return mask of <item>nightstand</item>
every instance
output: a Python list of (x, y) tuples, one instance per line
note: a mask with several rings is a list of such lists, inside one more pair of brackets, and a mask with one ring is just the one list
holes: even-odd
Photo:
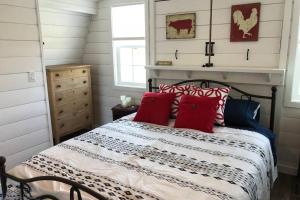
[(116, 120), (121, 118), (127, 115), (137, 112), (137, 111), (139, 107), (138, 105), (134, 105), (127, 107), (122, 107), (121, 104), (119, 104), (117, 105), (112, 108), (113, 120)]

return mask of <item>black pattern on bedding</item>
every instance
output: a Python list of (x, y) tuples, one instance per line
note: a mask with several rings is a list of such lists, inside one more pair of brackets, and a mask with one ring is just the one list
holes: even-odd
[(174, 135), (204, 142), (209, 143), (211, 143), (219, 145), (224, 145), (234, 147), (236, 147), (259, 154), (265, 163), (266, 164), (270, 164), (266, 158), (265, 154), (262, 148), (261, 148), (255, 144), (253, 144), (243, 141), (241, 141), (237, 139), (233, 140), (222, 138), (216, 137), (215, 135), (203, 134), (196, 133), (195, 131), (191, 131), (182, 129), (174, 129), (169, 127), (155, 126), (151, 126), (150, 124), (133, 122), (134, 121), (123, 120), (119, 120), (118, 124), (119, 123), (125, 123), (126, 126), (130, 126), (140, 128), (146, 130), (150, 130), (154, 132), (166, 133)]
[(251, 174), (245, 172), (239, 168), (234, 168), (226, 164), (210, 163), (204, 160), (199, 160), (195, 158), (191, 158), (184, 154), (178, 154), (174, 152), (169, 152), (166, 150), (161, 150), (157, 148), (149, 146), (139, 145), (135, 145), (127, 141), (112, 137), (113, 136), (102, 135), (99, 133), (92, 133), (90, 134), (81, 136), (75, 139), (82, 142), (92, 143), (94, 145), (98, 145), (105, 149), (126, 155), (132, 155), (137, 156), (142, 159), (147, 159), (152, 162), (155, 162), (161, 165), (165, 165), (172, 168), (177, 169), (181, 171), (193, 174), (197, 174), (203, 176), (208, 176), (219, 180), (223, 180), (228, 182), (232, 184), (236, 184), (240, 186), (243, 190), (254, 198), (257, 191), (257, 187), (255, 183), (254, 178)]
[[(187, 138), (207, 143), (212, 143), (218, 145), (224, 146), (225, 145), (230, 147), (234, 147), (255, 153), (260, 156), (263, 161), (265, 165), (269, 167), (269, 169), (272, 169), (273, 162), (271, 163), (270, 159), (267, 158), (265, 154), (263, 149), (254, 143), (251, 143), (239, 140), (238, 138), (233, 139), (229, 139), (215, 136), (215, 134), (199, 134), (197, 131), (184, 129), (176, 129), (168, 127), (162, 126), (154, 126), (150, 124), (146, 123), (139, 123), (124, 119), (120, 119), (118, 120), (113, 123), (124, 124), (125, 126), (129, 126), (145, 130), (150, 130), (148, 131), (170, 134), (175, 135), (181, 137)], [(272, 181), (273, 173), (272, 175), (272, 170), (271, 170), (267, 172), (267, 173), (270, 180), (270, 186)]]
[(102, 126), (102, 128), (107, 129), (111, 131), (119, 132), (121, 133), (130, 135), (135, 137), (142, 138), (148, 140), (156, 140), (166, 144), (187, 149), (201, 152), (220, 157), (229, 157), (245, 162), (254, 166), (259, 173), (259, 176), (262, 181), (262, 174), (261, 170), (257, 164), (257, 163), (252, 160), (247, 158), (247, 157), (240, 156), (233, 154), (221, 152), (220, 151), (207, 149), (196, 146), (193, 146), (185, 144), (175, 142), (167, 140), (163, 138), (155, 138), (142, 135), (131, 132), (125, 131), (121, 129), (120, 128), (120, 127), (113, 126), (112, 124), (109, 124)]
[(62, 144), (58, 146), (64, 148), (65, 148), (79, 153), (84, 155), (84, 156), (103, 161), (109, 163), (118, 165), (126, 168), (130, 170), (134, 170), (140, 173), (146, 174), (146, 175), (150, 176), (154, 176), (155, 178), (167, 181), (171, 183), (174, 183), (182, 187), (188, 187), (193, 190), (207, 193), (213, 196), (216, 196), (223, 200), (230, 200), (235, 199), (228, 194), (223, 193), (212, 188), (207, 187), (195, 184), (195, 183), (185, 180), (180, 179), (177, 177), (168, 174), (164, 174), (154, 171), (153, 170), (130, 164), (131, 163), (117, 161), (106, 157), (104, 157), (98, 154), (90, 152), (75, 145), (75, 146), (64, 144)]
[(32, 159), (25, 163), (29, 167), (44, 173), (50, 176), (57, 176), (67, 178), (70, 180), (75, 181), (90, 188), (95, 189), (101, 194), (107, 196), (111, 197), (115, 197), (121, 200), (124, 198), (129, 200), (140, 199), (148, 199), (159, 200), (159, 198), (154, 195), (139, 190), (135, 188), (130, 187), (129, 185), (125, 185), (117, 181), (105, 176), (98, 176), (97, 174), (82, 170), (79, 169), (70, 165), (69, 164), (51, 157), (41, 154), (33, 157)]
[[(158, 200), (175, 200), (179, 199), (196, 200), (202, 199), (217, 200), (268, 200), (271, 185), (276, 177), (271, 149), (268, 140), (261, 135), (254, 132), (225, 128), (216, 129), (214, 135), (185, 129), (177, 129), (143, 123), (138, 123), (123, 119), (99, 128), (58, 145), (32, 157), (29, 161), (25, 162), (11, 171), (14, 175), (27, 178), (45, 175), (58, 176), (70, 179), (86, 186), (106, 197), (113, 200), (137, 200), (141, 199)], [(47, 191), (53, 195), (57, 195), (61, 199), (68, 199), (68, 190), (55, 193), (52, 188), (63, 188), (57, 183), (49, 183), (48, 187), (38, 188), (40, 185), (33, 185), (32, 196), (42, 195), (37, 191)], [(84, 199), (91, 200), (90, 196), (86, 195)]]

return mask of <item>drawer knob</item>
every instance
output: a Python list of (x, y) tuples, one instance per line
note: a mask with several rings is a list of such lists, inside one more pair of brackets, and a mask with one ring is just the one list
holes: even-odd
[(85, 80), (84, 79), (83, 84), (86, 84), (88, 82)]
[(60, 75), (58, 73), (54, 76), (59, 77)]
[(87, 95), (88, 93), (89, 92), (84, 92), (84, 95)]
[(89, 119), (89, 116), (86, 116), (86, 119)]
[(63, 124), (61, 124), (60, 128), (62, 128), (66, 125)]
[(58, 101), (62, 101), (62, 98), (58, 98)]
[(61, 88), (61, 85), (58, 85), (55, 87), (60, 88)]
[(86, 73), (86, 70), (83, 70), (82, 73)]
[(85, 104), (85, 107), (88, 107), (88, 104)]
[(61, 114), (65, 111), (62, 110), (58, 113)]

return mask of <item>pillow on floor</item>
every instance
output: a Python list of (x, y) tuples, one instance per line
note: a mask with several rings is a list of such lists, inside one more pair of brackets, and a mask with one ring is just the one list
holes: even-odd
[(220, 102), (220, 97), (197, 97), (188, 95), (184, 95), (181, 99), (179, 106), (179, 110), (175, 123), (175, 128), (185, 128), (194, 129), (209, 133), (213, 133), (213, 129), (217, 113), (217, 108), (219, 100)]
[(154, 93), (149, 92), (145, 93), (142, 99), (141, 104), (135, 117), (133, 121), (150, 123), (167, 126), (168, 124), (169, 118), (171, 111), (171, 106), (173, 102), (175, 97), (175, 93)]

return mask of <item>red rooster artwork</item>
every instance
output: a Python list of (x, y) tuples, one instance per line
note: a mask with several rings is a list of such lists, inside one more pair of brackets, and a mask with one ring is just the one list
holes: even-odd
[(196, 14), (194, 13), (187, 13), (189, 14), (184, 14), (168, 15), (166, 18), (166, 35), (167, 39), (182, 39), (195, 38), (195, 28)]
[(261, 4), (260, 3), (256, 3), (254, 4), (250, 4), (236, 5), (232, 6), (232, 13), (231, 32), (230, 42), (249, 41), (257, 41), (258, 39), (259, 26), (260, 8)]

